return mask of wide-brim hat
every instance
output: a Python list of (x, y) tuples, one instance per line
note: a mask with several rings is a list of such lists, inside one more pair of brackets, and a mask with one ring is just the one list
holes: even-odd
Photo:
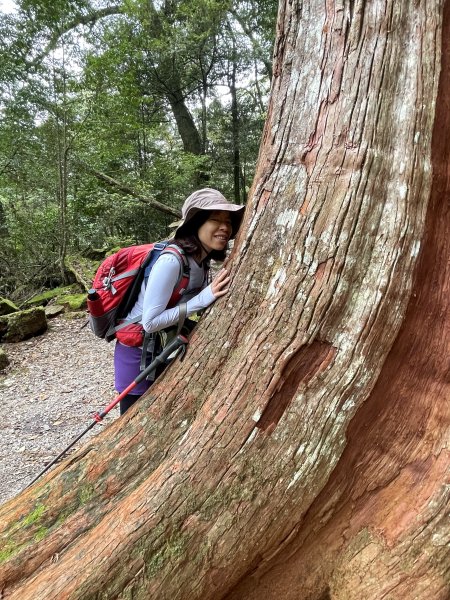
[(176, 236), (197, 213), (201, 211), (225, 211), (230, 213), (232, 224), (232, 231), (231, 238), (235, 237), (240, 226), (245, 210), (245, 205), (237, 205), (230, 202), (217, 190), (210, 188), (203, 188), (192, 193), (185, 201), (182, 208), (182, 219), (169, 225), (176, 228), (174, 235)]

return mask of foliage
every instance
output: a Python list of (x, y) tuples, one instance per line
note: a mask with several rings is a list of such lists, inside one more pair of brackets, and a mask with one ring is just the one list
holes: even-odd
[[(264, 117), (269, 81), (272, 39), (277, 5), (276, 1), (187, 0), (94, 2), (89, 0), (17, 1), (17, 13), (0, 16), (0, 264), (2, 274), (0, 293), (22, 299), (36, 289), (68, 282), (66, 256), (89, 248), (137, 243), (165, 237), (172, 218), (145, 205), (145, 199), (151, 199), (178, 209), (186, 196), (202, 184), (218, 187), (232, 199), (236, 193), (233, 169), (239, 168), (241, 187), (240, 195), (243, 200), (251, 184)], [(102, 173), (133, 190), (141, 200), (105, 183), (94, 174)]]

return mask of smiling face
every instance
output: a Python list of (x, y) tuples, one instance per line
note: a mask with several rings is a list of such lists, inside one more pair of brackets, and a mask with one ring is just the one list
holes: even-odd
[(221, 251), (225, 249), (232, 233), (232, 223), (229, 211), (212, 211), (206, 221), (199, 227), (197, 235), (204, 249), (210, 252), (214, 250)]

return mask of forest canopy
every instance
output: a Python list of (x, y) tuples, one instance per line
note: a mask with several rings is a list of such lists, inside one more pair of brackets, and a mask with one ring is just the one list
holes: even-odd
[(217, 187), (233, 201), (244, 202), (253, 178), (271, 78), (271, 62), (277, 5), (274, 0), (235, 2), (231, 0), (98, 1), (84, 0), (18, 0), (13, 11), (0, 13), (0, 238), (0, 294), (10, 296), (19, 301), (39, 289), (70, 282), (67, 259), (95, 248), (111, 248), (163, 238), (187, 194), (200, 185)]

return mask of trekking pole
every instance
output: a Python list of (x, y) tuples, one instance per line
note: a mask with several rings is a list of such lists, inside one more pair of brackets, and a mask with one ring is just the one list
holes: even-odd
[(145, 379), (149, 373), (165, 362), (170, 355), (175, 352), (181, 347), (185, 348), (188, 343), (188, 339), (182, 335), (177, 335), (162, 351), (134, 380), (126, 389), (122, 392), (101, 412), (94, 413), (92, 423), (75, 439), (52, 461), (26, 486), (28, 488), (35, 482), (66, 454), (68, 450), (74, 446), (80, 439), (98, 423), (100, 423), (107, 414), (139, 383)]

